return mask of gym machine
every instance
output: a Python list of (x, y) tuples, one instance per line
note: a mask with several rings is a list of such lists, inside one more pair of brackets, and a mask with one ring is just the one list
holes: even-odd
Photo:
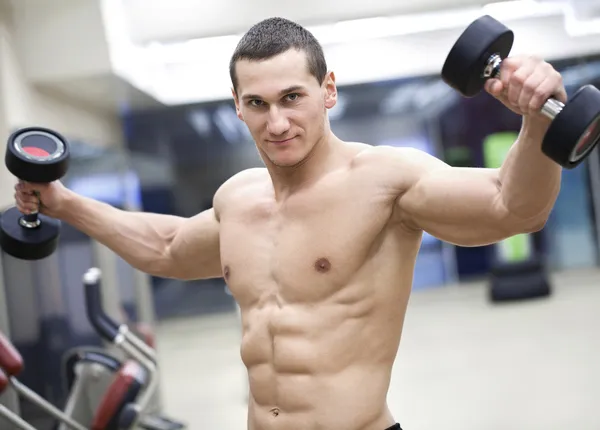
[[(83, 422), (75, 420), (70, 414), (60, 410), (18, 380), (17, 377), (24, 367), (23, 360), (19, 353), (9, 341), (0, 332), (0, 394), (9, 387), (33, 404), (37, 406), (56, 419), (60, 424), (59, 429), (65, 429), (84, 430), (88, 429), (99, 430), (131, 430), (135, 429), (158, 430), (172, 430), (185, 429), (184, 425), (158, 415), (147, 414), (145, 408), (147, 402), (156, 386), (149, 383), (148, 375), (140, 364), (134, 360), (128, 360), (118, 367), (109, 386), (103, 394), (98, 406), (93, 415)], [(31, 430), (35, 428), (6, 407), (0, 407), (0, 418), (6, 419), (18, 428)], [(113, 364), (110, 356), (98, 356), (88, 355), (85, 359), (97, 364), (107, 365), (109, 370)], [(136, 411), (135, 420), (124, 421), (124, 412), (129, 410)]]
[[(451, 49), (443, 65), (441, 74), (444, 82), (467, 98), (473, 97), (483, 90), (486, 82), (491, 79), (500, 77), (502, 61), (510, 54), (514, 40), (514, 32), (489, 15), (484, 15), (473, 22), (465, 29)], [(600, 91), (592, 85), (584, 85), (574, 94), (566, 104), (551, 97), (544, 104), (540, 112), (552, 121), (542, 141), (542, 151), (545, 155), (565, 169), (573, 169), (585, 160), (600, 140)], [(525, 252), (526, 256), (516, 261), (504, 257), (509, 247), (519, 246), (523, 249), (532, 247), (530, 235), (520, 235), (507, 239), (495, 247), (497, 253), (492, 264), (489, 297), (492, 302), (501, 302), (545, 297), (551, 295), (551, 289), (544, 265), (538, 256), (531, 252)], [(498, 140), (498, 136), (487, 139), (485, 147), (491, 148)], [(499, 167), (497, 161), (487, 167)], [(500, 142), (500, 151), (507, 146)]]
[[(0, 404), (0, 418), (2, 418), (17, 428), (27, 430), (37, 430), (25, 421), (19, 416), (14, 412), (7, 407)], [(4, 394), (10, 383), (7, 375), (0, 369), (0, 395)]]
[(144, 374), (144, 388), (137, 402), (124, 398), (118, 410), (119, 416), (118, 421), (120, 430), (130, 430), (139, 426), (143, 428), (164, 429), (172, 430), (186, 428), (183, 424), (172, 420), (153, 411), (151, 402), (158, 386), (158, 371), (155, 351), (132, 332), (126, 324), (120, 324), (108, 316), (102, 307), (101, 272), (98, 268), (90, 268), (83, 277), (85, 292), (87, 313), (91, 323), (101, 337), (124, 352), (128, 358), (127, 363), (135, 363), (139, 366), (138, 373)]
[(10, 386), (22, 397), (26, 398), (27, 400), (43, 409), (56, 419), (67, 424), (71, 429), (78, 430), (85, 430), (85, 427), (82, 426), (62, 411), (61, 411), (18, 380), (17, 376), (22, 372), (24, 365), (22, 358), (19, 353), (3, 334), (0, 334), (0, 368), (8, 380)]
[[(67, 382), (72, 389), (72, 398), (77, 399), (82, 393), (80, 381), (85, 381), (89, 384), (94, 378), (81, 378), (76, 369), (79, 364), (90, 373), (93, 366), (112, 374), (111, 382), (101, 395), (92, 416), (86, 416), (71, 409), (61, 411), (22, 383), (17, 378), (24, 366), (23, 359), (11, 343), (0, 332), (0, 393), (10, 386), (22, 397), (45, 411), (59, 422), (59, 430), (73, 429), (78, 430), (90, 429), (121, 430), (146, 429), (151, 430), (182, 430), (186, 426), (150, 410), (151, 400), (157, 388), (157, 364), (154, 350), (131, 332), (127, 325), (119, 324), (106, 315), (101, 305), (100, 270), (93, 268), (84, 275), (86, 310), (91, 323), (106, 340), (111, 342), (131, 357), (122, 363), (114, 357), (101, 351), (82, 349), (70, 359), (75, 362), (67, 367), (75, 370), (67, 376)], [(0, 408), (0, 416), (8, 420), (19, 428), (30, 429), (35, 428), (6, 408)]]

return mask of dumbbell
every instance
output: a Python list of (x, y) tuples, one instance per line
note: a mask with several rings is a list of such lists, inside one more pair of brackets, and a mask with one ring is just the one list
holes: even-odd
[[(34, 183), (49, 183), (63, 177), (68, 169), (70, 152), (67, 141), (59, 134), (49, 129), (36, 127), (22, 128), (11, 135), (7, 143), (5, 158), (6, 167), (16, 177), (21, 180)], [(60, 221), (38, 213), (22, 214), (15, 206), (2, 213), (0, 221), (0, 247), (8, 254), (23, 260), (38, 260), (49, 256), (56, 250), (60, 233)]]
[[(502, 62), (510, 53), (514, 40), (514, 33), (503, 24), (488, 15), (484, 15), (470, 24), (464, 31), (452, 47), (442, 67), (442, 80), (465, 97), (473, 97), (483, 89), (487, 80), (499, 77)], [(540, 112), (552, 120), (542, 142), (542, 152), (556, 163), (567, 169), (573, 169), (585, 159), (600, 140), (600, 91), (592, 85), (586, 85), (579, 89), (566, 104), (552, 98), (548, 99)]]

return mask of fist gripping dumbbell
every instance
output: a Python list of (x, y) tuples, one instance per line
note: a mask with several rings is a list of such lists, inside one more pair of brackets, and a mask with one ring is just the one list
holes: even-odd
[[(21, 180), (34, 183), (49, 183), (63, 177), (68, 169), (69, 159), (69, 147), (67, 141), (60, 134), (45, 128), (32, 127), (19, 130), (12, 134), (8, 140), (5, 158), (5, 163), (9, 171), (15, 176)], [(38, 213), (23, 215), (15, 206), (2, 213), (0, 224), (0, 247), (8, 254), (20, 259), (29, 260), (38, 260), (49, 256), (56, 250), (60, 233), (60, 221)]]
[[(471, 23), (461, 35), (450, 51), (442, 69), (442, 79), (449, 85), (465, 97), (473, 97), (483, 89), (487, 79), (499, 78), (502, 61), (510, 54), (514, 40), (514, 33), (501, 23), (489, 16), (485, 15)], [(541, 112), (552, 120), (542, 143), (542, 150), (544, 154), (564, 168), (571, 169), (580, 164), (591, 152), (600, 140), (600, 91), (592, 85), (586, 85), (581, 88), (570, 98), (569, 102), (565, 104), (553, 98), (546, 100)]]

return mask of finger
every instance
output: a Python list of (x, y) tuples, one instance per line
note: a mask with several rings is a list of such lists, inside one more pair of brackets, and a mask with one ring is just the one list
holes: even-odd
[(499, 79), (490, 79), (486, 82), (485, 87), (486, 91), (490, 94), (495, 97), (500, 97), (502, 94), (504, 90), (504, 86), (501, 80)]
[(40, 211), (40, 209), (38, 205), (32, 204), (26, 204), (18, 203), (14, 206), (16, 206), (20, 212), (25, 214), (36, 213)]
[(539, 84), (534, 93), (530, 101), (529, 108), (530, 112), (539, 112), (547, 100), (550, 98), (560, 85), (561, 80), (560, 76), (553, 75), (547, 76), (545, 80)]
[(15, 196), (16, 200), (24, 204), (39, 204), (39, 198), (37, 198), (37, 196), (31, 194), (23, 193), (16, 193)]
[(500, 74), (499, 78), (503, 84), (504, 88), (507, 88), (511, 80), (514, 73), (522, 64), (522, 59), (509, 57), (503, 60), (500, 69)]
[(24, 202), (18, 199), (16, 199), (16, 206), (19, 211), (24, 214), (28, 214), (38, 212), (39, 210), (39, 205), (36, 203), (28, 202)]
[(38, 208), (34, 206), (29, 206), (17, 205), (17, 209), (23, 214), (27, 215), (34, 214), (39, 212), (39, 208)]
[(530, 75), (524, 83), (521, 91), (518, 97), (517, 103), (520, 110), (523, 114), (527, 114), (533, 111), (531, 103), (532, 98), (538, 89), (538, 88), (546, 78), (547, 75), (541, 70), (537, 71)]
[(508, 91), (507, 95), (507, 99), (510, 104), (516, 107), (518, 106), (519, 98), (525, 83), (534, 72), (534, 68), (531, 63), (526, 63), (521, 67), (513, 72), (510, 78), (507, 88)]
[(31, 205), (17, 205), (18, 211), (24, 214), (30, 214), (37, 213), (39, 212), (39, 208), (37, 206)]
[(19, 181), (16, 186), (19, 187), (20, 190), (28, 192), (38, 192), (44, 189), (49, 185), (45, 184), (34, 183), (23, 181)]

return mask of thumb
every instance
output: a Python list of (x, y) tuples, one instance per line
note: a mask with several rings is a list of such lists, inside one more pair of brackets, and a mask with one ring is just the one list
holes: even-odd
[(491, 79), (486, 82), (485, 86), (485, 90), (492, 95), (492, 96), (497, 97), (501, 95), (503, 91), (503, 84), (501, 80), (497, 79)]

